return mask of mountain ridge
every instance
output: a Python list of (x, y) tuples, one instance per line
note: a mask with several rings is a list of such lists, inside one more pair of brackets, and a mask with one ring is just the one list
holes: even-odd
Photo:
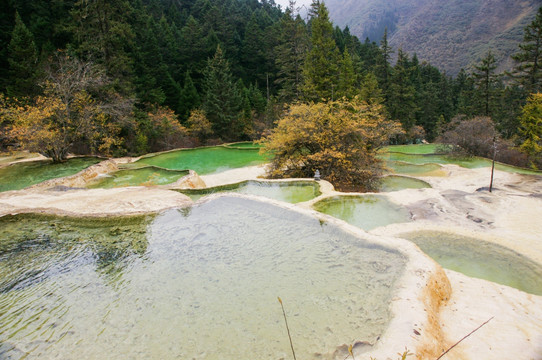
[(518, 50), (518, 45), (522, 40), (524, 27), (533, 20), (537, 10), (542, 4), (542, 0), (478, 0), (474, 1), (456, 0), (327, 0), (326, 4), (330, 11), (330, 15), (336, 25), (343, 27), (348, 26), (351, 32), (364, 40), (367, 36), (373, 41), (379, 42), (385, 28), (388, 28), (388, 37), (390, 45), (396, 50), (401, 48), (408, 53), (416, 53), (421, 61), (426, 61), (454, 76), (463, 68), (470, 71), (490, 49), (498, 62), (497, 71), (509, 70), (514, 65), (510, 56)]

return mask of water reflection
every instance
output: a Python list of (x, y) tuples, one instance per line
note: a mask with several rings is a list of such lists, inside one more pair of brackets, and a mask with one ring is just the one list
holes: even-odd
[(256, 201), (228, 197), (216, 199), (187, 209), (168, 211), (155, 218), (80, 220), (26, 215), (0, 218), (0, 226), (8, 231), (1, 234), (0, 278), (5, 280), (0, 296), (0, 355), (9, 358), (51, 358), (74, 359), (84, 358), (209, 359), (237, 359), (242, 358), (275, 359), (288, 356), (289, 348), (277, 295), (282, 297), (290, 315), (289, 321), (298, 351), (306, 359), (321, 359), (343, 344), (359, 341), (375, 342), (387, 326), (390, 316), (389, 304), (397, 281), (403, 270), (405, 259), (397, 252), (368, 242), (311, 217)]

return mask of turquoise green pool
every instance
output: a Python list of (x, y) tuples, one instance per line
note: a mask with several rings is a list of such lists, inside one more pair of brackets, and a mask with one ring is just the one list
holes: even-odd
[(390, 152), (394, 152), (412, 154), (434, 154), (437, 150), (438, 144), (414, 144), (410, 145), (397, 145), (387, 146), (384, 150)]
[(403, 176), (391, 175), (383, 177), (380, 188), (380, 192), (389, 192), (402, 190), (407, 189), (412, 189), (431, 188), (430, 184), (422, 180), (417, 179)]
[(197, 189), (179, 190), (195, 201), (206, 195), (223, 192), (230, 192), (260, 196), (291, 203), (297, 203), (311, 200), (320, 195), (319, 185), (315, 182), (309, 181), (268, 182), (262, 181), (246, 181), (235, 184), (204, 189)]
[(358, 196), (337, 196), (321, 200), (313, 205), (314, 209), (318, 211), (338, 218), (367, 231), (371, 230), (378, 227), (385, 226), (395, 223), (402, 223), (411, 221), (411, 217), (409, 211), (400, 206), (389, 201), (383, 197), (370, 195), (362, 195)]
[(185, 170), (190, 169), (196, 171), (199, 175), (203, 175), (222, 172), (230, 169), (261, 164), (266, 162), (266, 157), (260, 154), (258, 149), (240, 149), (230, 148), (223, 146), (193, 149), (185, 149), (144, 157), (134, 164), (145, 164), (173, 170)]
[[(472, 169), (492, 166), (492, 161), (489, 159), (478, 157), (460, 158), (428, 153), (416, 153), (386, 152), (379, 155), (380, 158), (386, 160), (389, 164), (395, 162), (400, 162), (419, 165), (440, 164), (453, 164)], [(542, 175), (542, 172), (512, 166), (500, 163), (496, 163), (494, 167), (498, 170), (515, 173), (525, 174)], [(420, 145), (409, 145), (412, 146), (422, 146)]]
[(252, 142), (240, 142), (236, 143), (232, 143), (224, 145), (225, 146), (229, 148), (244, 149), (259, 149), (263, 147), (263, 145)]
[(542, 296), (542, 266), (527, 258), (505, 247), (474, 238), (466, 237), (451, 233), (424, 231), (405, 233), (400, 236), (415, 243), (428, 255), (445, 268), (459, 272), (471, 277), (480, 278), (519, 289), (526, 292)]
[(173, 170), (163, 169), (151, 166), (141, 168), (121, 170), (97, 178), (87, 184), (87, 188), (109, 188), (131, 186), (145, 186), (164, 185), (172, 183), (189, 174), (189, 170)]
[(47, 180), (73, 175), (86, 168), (92, 165), (99, 163), (102, 159), (90, 157), (69, 158), (66, 162), (56, 164), (49, 161), (37, 161), (18, 163), (0, 168), (0, 191), (18, 190), (33, 185), (40, 183)]
[(416, 164), (404, 162), (396, 161), (387, 161), (386, 165), (393, 173), (406, 175), (421, 176), (445, 176), (445, 172), (440, 169), (442, 169), (440, 165), (432, 163), (422, 164)]
[(317, 359), (316, 353), (331, 354), (339, 347), (359, 341), (376, 342), (386, 329), (391, 317), (390, 304), (406, 261), (400, 253), (369, 242), (310, 216), (257, 201), (230, 197), (222, 197), (185, 209), (171, 210), (154, 217), (83, 219), (24, 215), (0, 217), (0, 295), (0, 353), (2, 358), (79, 359), (184, 359), (234, 360), (249, 358), (271, 360), (292, 357), (278, 296), (282, 298), (298, 359)]

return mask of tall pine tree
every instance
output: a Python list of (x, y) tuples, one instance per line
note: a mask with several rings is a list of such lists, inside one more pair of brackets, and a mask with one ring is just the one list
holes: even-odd
[(181, 91), (180, 98), (180, 103), (178, 107), (179, 111), (179, 115), (181, 120), (187, 120), (192, 110), (198, 108), (200, 104), (200, 97), (190, 75), (190, 71), (187, 71), (185, 76), (184, 85)]
[(415, 98), (415, 89), (411, 82), (411, 71), (408, 56), (400, 48), (398, 54), (398, 59), (391, 78), (391, 80), (388, 91), (389, 96), (386, 104), (392, 118), (400, 121), (405, 131), (410, 130), (415, 123), (415, 116), (417, 109)]
[(279, 45), (276, 46), (275, 51), (276, 66), (278, 70), (278, 75), (275, 82), (280, 86), (279, 92), (279, 96), (282, 101), (289, 102), (301, 99), (302, 71), (308, 45), (308, 37), (306, 27), (304, 22), (299, 15), (295, 16), (295, 1), (291, 0), (289, 5), (280, 23), (280, 34)]
[(303, 72), (304, 84), (303, 89), (305, 100), (317, 101), (324, 99), (331, 100), (337, 90), (340, 54), (333, 37), (334, 33), (333, 26), (329, 18), (329, 13), (324, 3), (318, 0), (314, 0), (311, 6), (311, 12), (312, 16), (310, 20), (311, 32), (310, 49), (306, 57)]
[(542, 91), (542, 7), (540, 7), (534, 21), (524, 29), (524, 34), (523, 43), (519, 44), (520, 51), (511, 57), (518, 63), (513, 72), (513, 75), (519, 85), (523, 86), (527, 93), (533, 93)]
[(491, 51), (490, 50), (477, 66), (475, 64), (475, 71), (473, 75), (479, 93), (481, 105), (481, 114), (485, 116), (491, 116), (496, 97), (498, 96), (497, 92), (496, 83), (498, 80), (498, 76), (494, 73), (497, 67), (495, 58)]
[(220, 45), (218, 45), (214, 57), (209, 59), (204, 74), (204, 93), (202, 107), (212, 125), (213, 132), (223, 140), (227, 141), (231, 141), (243, 138), (242, 127), (239, 123), (242, 103), (243, 99), (233, 79), (229, 63), (225, 57)]
[(17, 11), (15, 18), (15, 26), (12, 33), (12, 37), (8, 47), (9, 77), (9, 84), (7, 88), (7, 92), (9, 96), (20, 97), (31, 96), (37, 93), (36, 75), (38, 58), (37, 51), (32, 33), (28, 30)]

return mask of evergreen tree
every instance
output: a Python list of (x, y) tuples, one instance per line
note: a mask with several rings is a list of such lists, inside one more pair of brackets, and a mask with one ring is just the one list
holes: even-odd
[(190, 71), (187, 71), (185, 76), (184, 85), (181, 91), (180, 98), (180, 103), (178, 107), (179, 111), (179, 116), (182, 121), (187, 120), (190, 114), (194, 109), (198, 108), (201, 102), (200, 97), (190, 75)]
[(491, 51), (488, 51), (487, 55), (481, 60), (480, 64), (475, 65), (475, 71), (473, 74), (474, 79), (481, 98), (482, 115), (489, 116), (491, 115), (497, 93), (496, 84), (498, 77), (495, 73), (496, 65), (496, 61)]
[(310, 21), (311, 29), (311, 34), (310, 49), (306, 57), (303, 70), (304, 86), (303, 85), (304, 97), (308, 100), (317, 101), (323, 99), (332, 99), (334, 93), (337, 89), (338, 66), (340, 55), (333, 37), (334, 30), (330, 20), (328, 11), (324, 3), (318, 0), (314, 0), (311, 6), (311, 10), (312, 16)]
[(339, 75), (337, 91), (335, 98), (340, 98), (345, 97), (351, 100), (356, 94), (358, 89), (356, 89), (357, 80), (356, 75), (354, 69), (353, 62), (349, 52), (347, 48), (345, 48), (341, 59), (340, 60)]
[(384, 97), (382, 91), (379, 87), (378, 81), (376, 76), (373, 72), (368, 72), (363, 78), (360, 93), (360, 99), (366, 102), (370, 105), (375, 105), (384, 103)]
[(262, 114), (265, 112), (266, 108), (266, 104), (267, 102), (262, 93), (259, 89), (257, 85), (254, 85), (252, 83), (248, 89), (248, 95), (250, 102), (251, 106), (258, 114)]
[(393, 49), (391, 47), (388, 42), (387, 27), (384, 31), (384, 34), (380, 43), (380, 50), (376, 58), (376, 74), (379, 80), (380, 87), (381, 87), (387, 99), (391, 80), (392, 68), (390, 64), (391, 62), (391, 57), (393, 53)]
[(540, 155), (542, 152), (542, 93), (537, 93), (531, 95), (528, 99), (527, 104), (522, 109), (522, 114), (520, 118), (520, 132), (523, 138), (523, 142), (519, 148), (528, 155), (533, 168), (537, 168), (537, 162), (540, 163)]
[[(202, 73), (206, 66), (206, 62), (208, 57), (212, 56), (213, 53), (208, 53), (206, 41), (202, 28), (198, 21), (191, 15), (190, 15), (180, 32), (180, 38), (179, 59), (185, 70), (191, 70), (192, 78), (198, 85), (202, 77)], [(216, 44), (215, 42), (213, 50), (214, 52), (216, 49)]]
[(389, 95), (386, 104), (392, 118), (400, 121), (405, 131), (410, 130), (415, 123), (415, 114), (418, 109), (415, 100), (415, 89), (411, 82), (410, 70), (408, 56), (399, 48), (397, 64), (394, 68), (388, 92)]
[(208, 60), (207, 67), (204, 72), (203, 87), (204, 93), (202, 107), (212, 125), (213, 131), (216, 135), (226, 141), (232, 141), (241, 138), (243, 134), (239, 134), (239, 116), (243, 99), (234, 83), (229, 63), (225, 57), (219, 44), (216, 50), (214, 57)]
[(36, 76), (38, 56), (37, 51), (32, 33), (28, 30), (17, 11), (15, 18), (15, 26), (13, 30), (11, 40), (8, 47), (9, 77), (9, 84), (7, 88), (7, 92), (9, 96), (20, 97), (31, 96), (37, 93)]
[(4, 92), (9, 82), (8, 46), (11, 40), (12, 34), (14, 27), (14, 18), (15, 10), (9, 1), (1, 1), (0, 4), (0, 92)]
[(464, 69), (461, 69), (454, 81), (453, 88), (453, 102), (456, 113), (464, 115), (471, 117), (477, 114), (477, 105), (475, 100), (476, 98), (476, 91), (473, 78), (466, 73)]
[(294, 18), (295, 8), (295, 1), (291, 0), (289, 6), (280, 22), (280, 36), (279, 43), (275, 49), (276, 66), (278, 70), (277, 79), (274, 81), (280, 86), (279, 95), (280, 99), (286, 102), (301, 99), (302, 71), (308, 45), (308, 39), (305, 24), (299, 15)]
[[(129, 1), (123, 0), (98, 0), (92, 1), (78, 0), (71, 12), (73, 19), (74, 46), (79, 56), (84, 59), (90, 59), (104, 66), (108, 75), (117, 81), (117, 86), (121, 86), (127, 92), (132, 74), (132, 58), (130, 54), (134, 47), (134, 32), (133, 25), (137, 28), (142, 28), (147, 24), (143, 22), (137, 23), (138, 19), (130, 21), (130, 16), (135, 13)], [(138, 9), (139, 14), (143, 13), (143, 9)]]
[(512, 57), (518, 65), (514, 68), (513, 75), (519, 85), (525, 89), (527, 93), (533, 93), (542, 91), (542, 31), (542, 7), (540, 7), (534, 21), (524, 29), (524, 34), (523, 43), (519, 44), (520, 51)]
[(499, 111), (492, 116), (500, 133), (504, 138), (509, 139), (517, 135), (520, 127), (520, 123), (519, 121), (521, 114), (521, 109), (525, 102), (524, 90), (517, 85), (512, 85), (506, 87), (499, 98), (499, 105), (498, 107)]
[(252, 83), (255, 81), (264, 82), (266, 79), (266, 67), (265, 38), (267, 34), (265, 33), (262, 18), (261, 16), (257, 16), (257, 12), (254, 12), (246, 27), (245, 37), (242, 48), (240, 62), (245, 70), (244, 74), (244, 78), (248, 83)]

